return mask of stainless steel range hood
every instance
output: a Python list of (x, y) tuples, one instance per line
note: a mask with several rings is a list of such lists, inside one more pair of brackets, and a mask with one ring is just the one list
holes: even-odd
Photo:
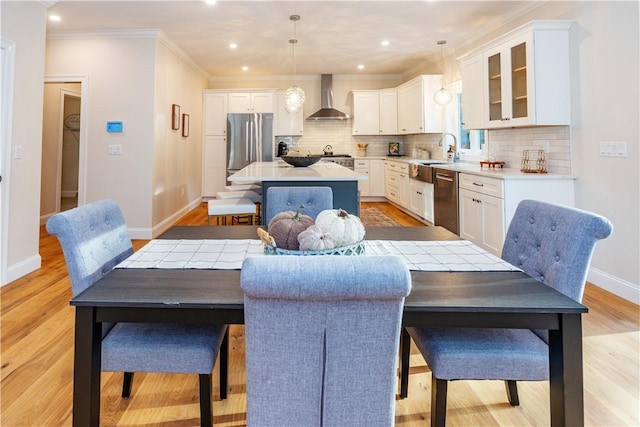
[(350, 119), (348, 115), (340, 111), (333, 108), (332, 76), (329, 74), (321, 74), (321, 109), (316, 112), (307, 118), (307, 120), (345, 120)]

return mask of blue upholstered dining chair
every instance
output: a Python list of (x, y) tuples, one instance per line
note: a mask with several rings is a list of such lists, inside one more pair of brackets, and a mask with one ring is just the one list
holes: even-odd
[(267, 191), (267, 201), (264, 224), (268, 226), (269, 222), (277, 213), (285, 211), (296, 211), (301, 205), (304, 206), (302, 213), (315, 219), (319, 212), (324, 210), (333, 208), (333, 190), (329, 187), (312, 187), (301, 186), (297, 187), (270, 187)]
[(247, 396), (247, 426), (392, 426), (394, 422), (398, 349), (404, 298), (411, 291), (410, 273), (404, 261), (397, 257), (328, 255), (324, 256), (271, 256), (246, 258), (241, 271), (241, 285), (244, 292), (245, 313)]
[[(440, 328), (411, 328), (405, 329), (416, 344), (432, 371), (431, 424), (440, 426), (445, 424), (448, 380), (505, 380), (508, 400), (514, 406), (519, 405), (516, 380), (530, 381), (547, 380), (549, 376), (548, 357), (548, 331), (520, 329)], [(601, 216), (580, 210), (532, 200), (524, 200), (518, 206), (508, 229), (503, 248), (502, 258), (538, 280), (579, 302), (582, 300), (588, 270), (596, 242), (610, 235), (612, 231), (612, 224)], [(408, 360), (409, 345), (404, 345), (403, 352), (404, 360)], [(403, 366), (402, 375), (408, 375), (408, 369)], [(405, 331), (403, 342), (410, 343)]]
[[(212, 426), (211, 391), (211, 377), (217, 355), (221, 347), (220, 360), (220, 394), (222, 399), (226, 398), (227, 378), (227, 359), (228, 347), (227, 326), (129, 323), (103, 324), (102, 357), (102, 371), (124, 372), (122, 397), (130, 397), (133, 372), (195, 373), (199, 375), (201, 426)], [(108, 273), (118, 264), (134, 252), (121, 210), (113, 200), (102, 200), (54, 215), (46, 223), (47, 232), (57, 237), (62, 247), (69, 274), (73, 296), (77, 295)]]

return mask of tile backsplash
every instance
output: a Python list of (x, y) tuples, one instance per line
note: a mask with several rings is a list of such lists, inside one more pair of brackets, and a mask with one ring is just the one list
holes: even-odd
[[(352, 136), (352, 120), (344, 121), (304, 121), (304, 135), (296, 137), (276, 137), (276, 142), (285, 141), (293, 150), (297, 149), (302, 152), (321, 153), (326, 145), (331, 145), (334, 154), (349, 154), (353, 156), (363, 155), (357, 148), (357, 143), (368, 143), (367, 156), (385, 156), (388, 152), (388, 143), (392, 141), (400, 142), (400, 153), (411, 157), (413, 147), (429, 150), (431, 159), (444, 159), (443, 149), (439, 145), (442, 134), (429, 134), (388, 136)], [(520, 168), (523, 150), (545, 150), (546, 164), (549, 173), (571, 174), (570, 126), (547, 126), (542, 127), (503, 129), (489, 130), (486, 145), (483, 152), (486, 157), (493, 155), (497, 161), (504, 161), (507, 167)]]
[[(495, 157), (497, 161), (504, 161), (507, 167), (520, 168), (523, 150), (544, 150), (548, 173), (571, 174), (570, 126), (547, 126), (540, 127), (488, 130), (488, 146), (484, 152)], [(537, 152), (530, 155), (537, 156)]]

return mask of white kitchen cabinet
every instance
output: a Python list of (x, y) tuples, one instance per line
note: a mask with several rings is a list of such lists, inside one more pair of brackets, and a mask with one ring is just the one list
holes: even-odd
[(228, 95), (228, 113), (274, 113), (274, 92), (230, 92)]
[(225, 191), (226, 179), (226, 158), (227, 140), (225, 135), (217, 135), (213, 136), (205, 136), (203, 150), (203, 197), (208, 198), (215, 197), (217, 192)]
[(414, 213), (424, 219), (432, 223), (434, 222), (433, 211), (433, 184), (412, 179), (409, 186), (410, 192), (409, 201), (410, 199), (410, 204), (409, 209)]
[(482, 247), (492, 253), (499, 256), (501, 253), (505, 232), (503, 231), (504, 215), (504, 201), (503, 199), (464, 189), (459, 189), (459, 204), (460, 216), (459, 220), (460, 228), (460, 235), (463, 239), (468, 240)]
[(203, 92), (203, 102), (204, 110), (203, 114), (204, 118), (204, 135), (226, 135), (227, 125), (227, 112), (228, 108), (227, 103), (228, 98), (227, 93), (211, 92)]
[[(570, 21), (532, 21), (480, 47), (461, 58), (462, 63), (471, 68), (471, 62), (478, 54), (482, 54), (483, 96), (483, 122), (474, 124), (465, 120), (465, 128), (498, 128), (543, 125), (570, 125), (570, 66), (569, 35)], [(468, 85), (473, 92), (477, 90), (476, 82), (477, 74), (472, 77), (463, 71), (463, 105), (470, 105), (464, 102)]]
[(397, 91), (394, 89), (383, 89), (385, 90), (367, 91), (353, 91), (354, 112), (353, 116), (352, 135), (397, 135)]
[(353, 97), (354, 111), (353, 115), (352, 132), (353, 135), (378, 135), (380, 131), (380, 126), (379, 117), (380, 113), (379, 96), (378, 91), (353, 91)]
[(388, 161), (385, 164), (385, 197), (391, 201), (405, 208), (409, 209), (410, 203), (410, 191), (409, 186), (410, 182), (409, 173), (409, 167), (408, 163)]
[(379, 92), (379, 123), (380, 135), (398, 135), (398, 128), (397, 124), (398, 120), (397, 103), (397, 89), (384, 89)]
[(276, 96), (276, 127), (274, 131), (274, 136), (299, 136), (303, 135), (304, 114), (302, 107), (297, 113), (290, 113), (285, 110), (285, 93), (278, 93)]
[(370, 159), (369, 162), (369, 195), (373, 197), (384, 197), (385, 193), (385, 177), (384, 160), (380, 159)]
[(360, 173), (367, 174), (369, 179), (366, 181), (358, 181), (358, 187), (361, 197), (385, 197), (385, 178), (384, 161), (380, 159), (354, 159), (354, 170)]
[(478, 54), (461, 62), (463, 87), (462, 85), (462, 126), (466, 129), (483, 129), (484, 125), (484, 108), (485, 104), (484, 99), (484, 63), (482, 54)]
[(525, 199), (534, 199), (569, 206), (574, 206), (574, 180), (570, 177), (540, 177), (535, 175), (510, 179), (502, 179), (467, 173), (459, 173), (459, 233), (462, 238), (470, 241), (482, 247), (495, 255), (500, 256), (507, 230), (518, 204)]
[(398, 121), (398, 134), (440, 133), (443, 131), (442, 114), (441, 107), (436, 104), (433, 100), (433, 94), (441, 88), (441, 75), (421, 75), (398, 87), (397, 99), (398, 107), (397, 111)]

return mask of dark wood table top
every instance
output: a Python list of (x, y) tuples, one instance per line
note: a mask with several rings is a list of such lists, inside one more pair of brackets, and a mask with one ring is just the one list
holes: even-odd
[[(424, 316), (425, 312), (441, 315), (455, 313), (494, 313), (498, 317), (501, 313), (542, 314), (583, 313), (588, 311), (586, 307), (521, 272), (428, 272), (412, 271), (412, 291), (405, 301), (405, 317), (413, 312)], [(243, 309), (243, 294), (240, 288), (240, 270), (183, 270), (161, 269), (116, 269), (70, 301), (73, 306), (163, 308), (172, 307), (203, 309)], [(214, 227), (200, 226), (177, 226), (170, 229), (158, 237), (164, 239), (236, 239), (257, 238), (255, 226)], [(441, 227), (368, 227), (366, 238), (370, 240), (459, 240), (458, 236)]]

